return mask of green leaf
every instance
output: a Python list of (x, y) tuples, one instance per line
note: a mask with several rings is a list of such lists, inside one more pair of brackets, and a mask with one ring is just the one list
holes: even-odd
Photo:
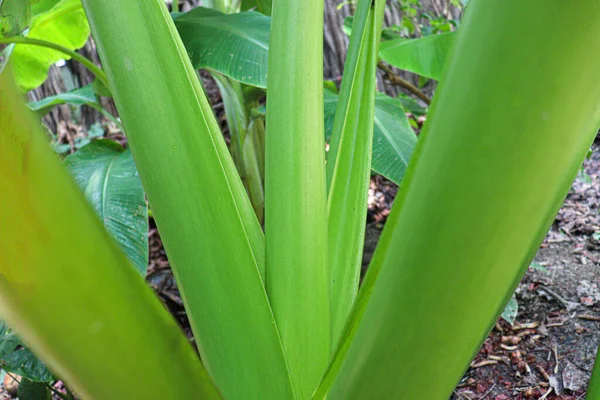
[(600, 352), (597, 352), (596, 359), (590, 382), (586, 394), (587, 398), (592, 399), (596, 399), (600, 398)]
[(38, 382), (34, 382), (27, 379), (22, 379), (18, 387), (18, 391), (17, 392), (19, 400), (52, 400), (52, 396), (51, 392), (49, 388), (46, 384)]
[(506, 321), (512, 326), (514, 323), (516, 319), (518, 312), (518, 303), (515, 295), (513, 295), (505, 307), (501, 315), (502, 318)]
[[(417, 138), (409, 124), (405, 114), (400, 100), (391, 98), (383, 94), (376, 94), (375, 107), (374, 131), (372, 151), (372, 170), (382, 175), (399, 185), (417, 142)], [(331, 135), (338, 96), (325, 90), (325, 123), (326, 139)]]
[(5, 37), (19, 35), (28, 27), (31, 19), (31, 12), (29, 0), (0, 0), (0, 37), (5, 36)]
[(575, 3), (507, 0), (471, 2), (442, 83), (436, 95), (429, 117), (373, 258), (337, 355), (319, 393), (327, 392), (328, 381), (335, 380), (328, 399), (398, 398), (439, 400), (449, 398), (477, 350), (509, 300), (551, 225), (596, 134), (600, 115), (600, 81), (594, 78), (600, 68), (599, 25), (596, 0), (586, 0)]
[(271, 15), (272, 9), (272, 0), (242, 0), (242, 10), (244, 11), (256, 8), (256, 10), (266, 15)]
[(52, 96), (50, 96), (38, 101), (28, 103), (27, 105), (31, 110), (36, 112), (41, 117), (42, 117), (51, 111), (56, 105), (66, 104), (78, 106), (85, 105), (91, 105), (95, 107), (101, 107), (94, 91), (91, 85), (88, 85), (68, 92), (62, 93)]
[(328, 232), (332, 337), (333, 343), (337, 342), (358, 291), (362, 258), (367, 210), (373, 136), (377, 56), (386, 1), (377, 0), (376, 7), (372, 7), (372, 0), (361, 0), (358, 4), (338, 101), (327, 158), (327, 176), (329, 185), (328, 208)]
[(529, 268), (532, 268), (533, 270), (537, 270), (542, 272), (549, 273), (548, 269), (545, 267), (534, 261), (530, 264)]
[(16, 87), (5, 75), (0, 75), (0, 158), (4, 161), (0, 173), (0, 231), (11, 233), (0, 238), (0, 314), (29, 346), (84, 398), (109, 399), (117, 394), (124, 398), (165, 399), (220, 398), (187, 340), (171, 316), (109, 236), (57, 157), (51, 150), (39, 125), (33, 123), (31, 113), (25, 107)]
[(398, 39), (382, 42), (380, 50), (380, 56), (382, 60), (400, 69), (412, 72), (428, 78), (438, 80), (440, 79), (456, 34), (456, 32), (433, 35), (417, 39)]
[(30, 0), (31, 6), (31, 10), (32, 16), (36, 16), (36, 15), (44, 13), (50, 10), (57, 4), (63, 0)]
[(13, 331), (9, 329), (8, 325), (4, 321), (0, 321), (0, 366), (4, 371), (21, 376), (31, 381), (48, 383), (53, 381), (54, 377), (43, 362), (36, 357), (30, 350), (25, 347)]
[[(89, 27), (80, 0), (62, 0), (50, 10), (34, 17), (26, 36), (33, 39), (40, 39), (60, 45), (72, 50), (80, 48), (85, 44), (89, 35)], [(20, 88), (24, 91), (32, 89), (42, 84), (47, 76), (49, 67), (59, 60), (70, 58), (66, 55), (58, 51), (42, 47), (23, 44), (17, 44), (11, 54), (10, 59), (14, 76)]]
[(105, 140), (96, 140), (87, 145), (65, 159), (65, 164), (79, 186), (83, 191), (86, 198), (92, 205), (108, 232), (119, 244), (135, 268), (144, 276), (148, 265), (148, 210), (142, 185), (130, 151), (124, 149), (116, 142)]
[(270, 18), (258, 12), (246, 12), (228, 15), (207, 8), (197, 7), (176, 19), (175, 24), (195, 69), (206, 68), (211, 69), (238, 81), (246, 84), (265, 88), (267, 83), (267, 73), (269, 38)]
[(260, 273), (265, 264), (265, 245), (263, 233), (208, 101), (175, 28), (163, 0), (124, 0), (117, 2), (83, 0), (103, 65), (107, 72), (116, 105), (123, 122), (130, 147), (182, 296), (202, 359), (219, 389), (226, 398), (288, 399), (293, 397), (291, 383), (281, 342)]
[(270, 36), (272, 40), (269, 55), (269, 70), (267, 95), (265, 203), (266, 269), (266, 286), (277, 324), (298, 398), (307, 399), (316, 387), (330, 357), (330, 301), (327, 244), (327, 202), (325, 164), (323, 97), (323, 40), (324, 2), (320, 0), (291, 1), (287, 0), (274, 0), (274, 10)]

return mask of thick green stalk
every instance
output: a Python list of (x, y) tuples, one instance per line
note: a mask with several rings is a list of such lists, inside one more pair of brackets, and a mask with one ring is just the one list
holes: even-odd
[(117, 3), (100, 0), (82, 0), (112, 88), (115, 101), (125, 127), (129, 143), (170, 261), (179, 285), (204, 364), (226, 398), (267, 398), (282, 399), (292, 397), (292, 390), (280, 340), (259, 271), (264, 263), (264, 237), (211, 109), (163, 1), (159, 0), (124, 0)]
[(336, 376), (331, 399), (396, 398), (447, 399), (495, 321), (547, 232), (595, 135), (600, 117), (600, 82), (595, 78), (600, 67), (600, 22), (596, 0), (569, 2), (558, 0), (476, 0), (471, 3), (438, 92), (426, 127), (371, 265), (354, 314), (329, 375)]
[(148, 399), (215, 399), (220, 397), (187, 340), (174, 321), (118, 247), (109, 237), (93, 210), (49, 146), (39, 125), (33, 123), (33, 115), (25, 109), (21, 95), (5, 73), (0, 78), (0, 156), (4, 165), (0, 169), (0, 184), (3, 189), (0, 195), (0, 249), (2, 256), (0, 267), (0, 313), (37, 354), (41, 356), (53, 370), (82, 396), (91, 399), (133, 398)]
[(366, 221), (368, 191), (371, 169), (371, 157), (374, 122), (374, 108), (376, 84), (376, 69), (378, 50), (385, 6), (385, 1), (376, 1), (376, 7), (372, 7), (372, 0), (362, 0), (358, 5), (353, 28), (334, 124), (328, 157), (327, 171), (331, 181), (328, 202), (328, 223), (332, 337), (334, 345), (342, 330), (358, 291)]
[(266, 273), (266, 286), (280, 332), (295, 387), (300, 398), (307, 398), (315, 388), (328, 361), (330, 352), (329, 289), (329, 275), (327, 265), (327, 229), (324, 149), (323, 82), (322, 74), (323, 0), (275, 0), (272, 17), (267, 100), (266, 169), (265, 195)]

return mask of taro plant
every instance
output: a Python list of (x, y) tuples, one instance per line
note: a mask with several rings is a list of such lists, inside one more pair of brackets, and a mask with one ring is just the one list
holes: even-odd
[[(359, 291), (359, 273), (376, 113), (375, 76), (385, 1), (359, 0), (344, 75), (335, 108), (328, 153), (324, 145), (324, 99), (322, 69), (323, 1), (273, 0), (268, 61), (264, 180), (264, 232), (211, 110), (171, 15), (161, 0), (82, 1), (101, 58), (107, 83), (115, 99), (133, 157), (180, 288), (200, 355), (199, 359), (162, 306), (97, 217), (98, 205), (91, 206), (49, 147), (7, 73), (0, 76), (0, 187), (0, 252), (0, 313), (42, 359), (83, 398), (170, 399), (220, 398), (279, 399), (448, 398), (531, 261), (571, 184), (600, 124), (600, 86), (594, 76), (600, 67), (600, 17), (594, 0), (471, 1), (461, 28), (453, 41), (427, 121), (364, 282)], [(115, 162), (130, 153), (114, 148), (96, 150)], [(594, 376), (587, 398), (600, 398), (598, 376)]]

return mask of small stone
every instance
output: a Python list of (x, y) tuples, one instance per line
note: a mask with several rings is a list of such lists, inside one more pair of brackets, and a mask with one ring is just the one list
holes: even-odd
[(7, 393), (11, 395), (11, 397), (16, 397), (19, 384), (21, 377), (17, 375), (10, 374), (6, 374), (3, 381), (4, 387)]

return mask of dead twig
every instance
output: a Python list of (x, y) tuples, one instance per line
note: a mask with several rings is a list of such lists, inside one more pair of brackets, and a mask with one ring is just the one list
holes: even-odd
[(431, 100), (428, 96), (415, 86), (394, 73), (393, 69), (389, 66), (380, 61), (378, 64), (379, 68), (386, 72), (384, 78), (393, 84), (402, 87), (416, 96), (428, 105), (431, 105)]
[(549, 375), (542, 366), (538, 364), (537, 366), (536, 364), (536, 369), (543, 377), (546, 381), (548, 381), (550, 380), (550, 376)]
[(484, 360), (482, 361), (477, 363), (471, 364), (470, 368), (475, 369), (480, 368), (485, 366), (494, 365), (498, 364), (498, 361), (494, 360)]
[(480, 399), (485, 399), (487, 395), (488, 395), (492, 392), (496, 385), (495, 382), (485, 393), (478, 397)]
[(578, 303), (566, 300), (561, 296), (548, 288), (548, 287), (544, 286), (540, 286), (541, 291), (542, 290), (552, 297), (564, 306), (568, 310), (566, 311), (571, 311), (578, 307)]
[(600, 316), (588, 315), (580, 315), (577, 317), (584, 320), (593, 321), (600, 321)]
[(548, 391), (541, 397), (540, 396), (539, 400), (544, 400), (550, 395), (553, 390), (553, 389), (551, 386)]
[(539, 326), (539, 322), (529, 322), (531, 323), (515, 324), (512, 328), (512, 330), (515, 331), (527, 329), (534, 329), (538, 327)]

